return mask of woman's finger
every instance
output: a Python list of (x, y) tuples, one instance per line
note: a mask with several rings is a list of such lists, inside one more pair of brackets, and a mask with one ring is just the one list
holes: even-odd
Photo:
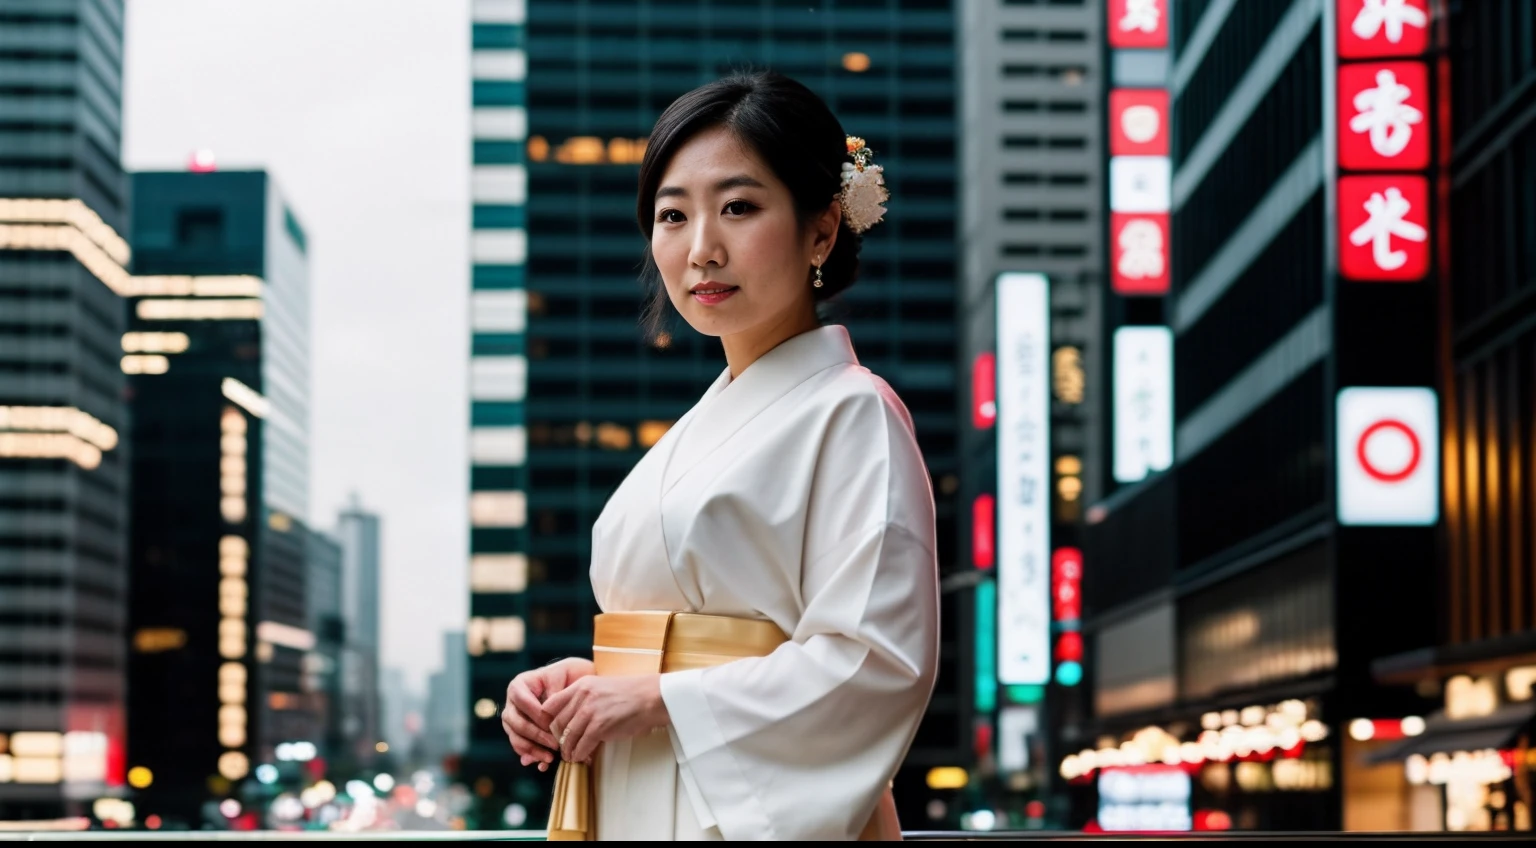
[[(548, 696), (541, 704), (542, 711), (552, 719), (561, 713), (573, 698), (585, 689), (578, 683), (564, 688)], [(550, 729), (555, 729), (552, 722)]]
[(539, 704), (539, 700), (532, 691), (524, 687), (519, 687), (507, 694), (507, 701), (534, 724), (539, 725), (539, 730), (550, 730), (550, 714), (544, 712), (544, 705)]
[(504, 730), (507, 734), (511, 746), (515, 753), (522, 757), (532, 757), (536, 756), (536, 746), (531, 742), (525, 738), (515, 733), (504, 725)]
[[(529, 756), (541, 761), (553, 761), (552, 749), (556, 747), (553, 743), (553, 737), (546, 731), (541, 730), (528, 721), (518, 710), (509, 705), (503, 711), (501, 717), (502, 726), (517, 753)], [(544, 744), (544, 740), (549, 740), (548, 744)]]
[(553, 735), (547, 730), (538, 726), (521, 710), (514, 704), (510, 704), (503, 710), (502, 719), (503, 725), (510, 731), (529, 739), (550, 749), (557, 747)]
[(531, 761), (535, 761), (538, 759), (535, 753), (535, 747), (525, 739), (517, 739), (512, 744), (514, 752), (518, 754), (524, 765), (526, 765)]
[(548, 716), (532, 688), (514, 680), (508, 691), (508, 703), (543, 730), (548, 730)]
[(532, 742), (551, 750), (557, 747), (554, 736), (548, 731), (539, 728), (517, 710), (509, 710), (503, 721), (504, 725), (512, 732)]
[(566, 740), (562, 753), (566, 759), (583, 763), (590, 760), (603, 740), (601, 736), (602, 724), (598, 719), (590, 717), (590, 712), (584, 711), (573, 720), (573, 732)]
[(545, 706), (546, 710), (551, 716), (550, 728), (556, 741), (554, 746), (557, 750), (562, 747), (560, 740), (562, 735), (567, 731), (576, 712), (586, 700), (586, 686), (579, 683), (558, 692)]
[(584, 762), (586, 758), (578, 755), (582, 747), (590, 725), (590, 712), (586, 710), (576, 710), (570, 721), (569, 725), (562, 725), (563, 730), (560, 742), (560, 751), (563, 759), (573, 762)]

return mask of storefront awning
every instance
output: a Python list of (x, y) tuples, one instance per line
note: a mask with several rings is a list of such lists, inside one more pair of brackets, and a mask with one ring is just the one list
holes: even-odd
[(1531, 730), (1536, 718), (1536, 701), (1504, 705), (1486, 716), (1457, 719), (1448, 718), (1443, 711), (1431, 715), (1426, 721), (1425, 731), (1421, 734), (1372, 752), (1364, 758), (1370, 765), (1404, 760), (1413, 755), (1429, 756), (1439, 753), (1469, 752), (1489, 749), (1504, 750), (1510, 748), (1521, 733)]
[(1380, 659), (1372, 663), (1373, 675), (1378, 682), (1386, 684), (1409, 685), (1423, 681), (1438, 681), (1455, 674), (1487, 674), (1520, 665), (1536, 664), (1536, 630), (1526, 631), (1495, 639), (1456, 645), (1422, 649)]

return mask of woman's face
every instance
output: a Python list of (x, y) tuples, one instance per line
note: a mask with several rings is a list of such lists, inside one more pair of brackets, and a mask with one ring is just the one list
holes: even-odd
[(710, 336), (771, 333), (775, 327), (814, 317), (813, 268), (829, 253), (836, 234), (835, 207), (807, 228), (798, 222), (790, 190), (754, 152), (723, 127), (702, 132), (679, 148), (664, 172), (655, 197), (651, 249), (672, 303), (695, 330)]

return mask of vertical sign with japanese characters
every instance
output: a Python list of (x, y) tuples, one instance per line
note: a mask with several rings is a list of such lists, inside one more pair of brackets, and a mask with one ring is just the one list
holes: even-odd
[(1109, 0), (1107, 7), (1108, 12), (1107, 33), (1110, 46), (1119, 49), (1162, 49), (1168, 46), (1168, 0)]
[(1169, 253), (1171, 173), (1168, 138), (1169, 95), (1165, 89), (1115, 89), (1109, 94), (1110, 148), (1110, 248), (1112, 289), (1120, 295), (1165, 295), (1170, 287)]
[(1169, 328), (1158, 326), (1126, 326), (1116, 330), (1113, 338), (1114, 378), (1114, 441), (1113, 472), (1117, 483), (1139, 482), (1150, 474), (1170, 468), (1173, 460), (1173, 403), (1172, 334)]
[[(1343, 279), (1363, 283), (1425, 284), (1434, 268), (1435, 219), (1431, 216), (1431, 170), (1435, 165), (1433, 77), (1428, 62), (1432, 23), (1432, 0), (1335, 0), (1336, 80), (1335, 140), (1339, 173), (1335, 191), (1339, 274)], [(1430, 386), (1403, 386), (1400, 373), (1390, 373), (1390, 386), (1343, 385), (1336, 398), (1336, 515), (1340, 526), (1433, 526), (1438, 522), (1440, 502), (1440, 396)], [(1392, 341), (1371, 337), (1372, 357), (1385, 358), (1380, 346)], [(1394, 322), (1408, 317), (1394, 312)]]
[(1336, 0), (1337, 67), (1337, 156), (1341, 173), (1337, 185), (1340, 274), (1354, 281), (1415, 282), (1426, 278), (1430, 268), (1430, 223), (1428, 167), (1431, 163), (1429, 108), (1430, 75), (1423, 57), (1429, 45), (1429, 0)]
[[(1171, 276), (1169, 267), (1171, 175), (1169, 144), (1170, 97), (1166, 88), (1114, 88), (1108, 96), (1110, 203), (1109, 260), (1112, 291), (1123, 296), (1163, 296), (1169, 291)], [(1168, 45), (1167, 0), (1110, 0), (1106, 28), (1110, 48), (1116, 50), (1163, 50)]]
[(1049, 285), (1044, 275), (1029, 273), (1003, 273), (996, 281), (997, 350), (997, 411), (998, 471), (996, 513), (998, 678), (1004, 684), (1044, 684), (1051, 676), (1050, 541), (1050, 403), (1049, 399), (1050, 325)]

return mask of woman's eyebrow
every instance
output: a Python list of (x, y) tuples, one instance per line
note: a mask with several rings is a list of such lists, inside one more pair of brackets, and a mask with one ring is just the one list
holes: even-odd
[[(714, 191), (718, 193), (734, 188), (750, 187), (757, 188), (764, 188), (763, 184), (749, 175), (741, 174), (721, 179), (713, 187)], [(686, 189), (680, 186), (663, 186), (657, 190), (655, 196), (657, 200), (668, 197), (687, 197), (688, 193)]]

